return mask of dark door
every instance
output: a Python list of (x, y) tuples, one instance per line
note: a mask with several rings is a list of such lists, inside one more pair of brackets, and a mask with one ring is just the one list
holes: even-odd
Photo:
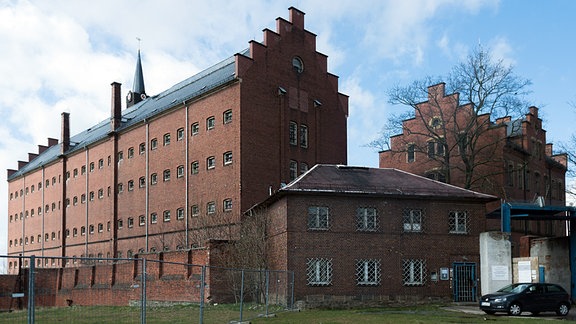
[(476, 300), (477, 287), (476, 268), (476, 263), (458, 262), (453, 263), (453, 293), (455, 302), (475, 302)]

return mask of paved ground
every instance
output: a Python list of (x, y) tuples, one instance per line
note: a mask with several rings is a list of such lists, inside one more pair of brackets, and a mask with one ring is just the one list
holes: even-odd
[[(486, 314), (480, 310), (477, 304), (459, 303), (455, 303), (451, 306), (444, 307), (444, 309), (454, 311), (462, 312), (472, 314)], [(555, 314), (550, 312), (541, 314), (537, 317), (533, 317), (529, 312), (524, 312), (522, 315), (523, 318), (535, 318), (558, 319), (565, 320), (576, 321), (576, 306), (572, 307), (568, 315), (565, 318), (556, 316)], [(498, 313), (494, 316), (503, 316), (501, 315), (507, 316), (503, 313)]]

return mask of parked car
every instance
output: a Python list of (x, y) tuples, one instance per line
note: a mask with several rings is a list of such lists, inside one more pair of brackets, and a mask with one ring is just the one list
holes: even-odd
[(479, 305), (481, 310), (488, 314), (493, 314), (497, 312), (506, 312), (510, 315), (520, 315), (522, 312), (527, 311), (535, 315), (539, 314), (540, 312), (555, 311), (557, 315), (564, 316), (568, 314), (571, 306), (571, 302), (569, 294), (560, 286), (556, 284), (544, 283), (517, 283), (506, 286), (494, 293), (482, 296)]

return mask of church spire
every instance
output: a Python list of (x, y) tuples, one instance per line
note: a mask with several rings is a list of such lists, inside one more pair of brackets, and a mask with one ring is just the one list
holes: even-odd
[(126, 100), (127, 102), (127, 108), (147, 98), (145, 91), (144, 80), (141, 59), (140, 50), (139, 48), (137, 59), (136, 68), (134, 76), (134, 81), (132, 89), (133, 90), (128, 92)]

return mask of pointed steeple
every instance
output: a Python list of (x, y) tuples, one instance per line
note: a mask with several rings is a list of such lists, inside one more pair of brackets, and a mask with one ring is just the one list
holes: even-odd
[(127, 108), (143, 100), (147, 97), (145, 90), (144, 80), (141, 59), (140, 49), (139, 48), (137, 59), (136, 68), (134, 76), (134, 81), (132, 89), (133, 90), (128, 92), (126, 100), (127, 102)]

